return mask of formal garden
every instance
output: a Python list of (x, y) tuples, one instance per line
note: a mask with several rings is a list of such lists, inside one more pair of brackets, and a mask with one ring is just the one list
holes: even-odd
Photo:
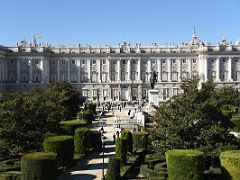
[(132, 179), (192, 180), (226, 180), (230, 179), (237, 180), (240, 176), (240, 142), (238, 138), (233, 135), (239, 133), (240, 123), (240, 113), (238, 112), (239, 104), (239, 94), (236, 90), (229, 86), (219, 88), (215, 88), (215, 86), (211, 81), (203, 85), (202, 89), (197, 89), (199, 80), (195, 78), (190, 80), (185, 80), (182, 84), (182, 88), (185, 93), (173, 97), (163, 105), (157, 108), (155, 114), (152, 118), (152, 121), (156, 122), (154, 128), (149, 128), (145, 129), (140, 132), (130, 132), (125, 130), (120, 138), (116, 143), (116, 155), (110, 159), (106, 177), (107, 180), (124, 179)]
[(8, 93), (3, 95), (0, 101), (0, 147), (0, 179), (7, 180), (16, 180), (20, 179), (27, 180), (37, 179), (48, 180), (52, 180), (66, 170), (71, 167), (83, 157), (95, 151), (101, 150), (101, 133), (97, 131), (90, 131), (89, 127), (94, 119), (94, 113), (96, 113), (96, 105), (91, 103), (85, 104), (84, 109), (79, 110), (79, 106), (82, 106), (84, 100), (74, 88), (69, 84), (65, 82), (57, 82), (44, 88), (35, 88), (23, 93), (22, 92)]

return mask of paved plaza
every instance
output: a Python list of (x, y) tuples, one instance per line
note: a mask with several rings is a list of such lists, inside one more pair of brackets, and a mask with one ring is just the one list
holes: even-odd
[[(82, 160), (79, 162), (67, 172), (58, 177), (57, 180), (93, 180), (91, 179), (100, 180), (102, 177), (102, 166), (103, 164), (102, 153), (96, 152), (86, 158)], [(104, 135), (106, 138), (106, 143), (104, 157), (104, 171), (106, 175), (108, 161), (110, 157), (114, 156), (115, 152), (115, 146), (113, 140), (113, 134), (115, 130), (113, 125), (116, 118), (117, 117), (122, 117), (127, 116), (128, 110), (124, 108), (121, 112), (117, 110), (111, 111), (110, 111), (105, 115), (106, 116), (99, 121), (97, 121), (93, 122), (93, 127), (90, 129), (98, 130), (103, 126), (105, 132)]]

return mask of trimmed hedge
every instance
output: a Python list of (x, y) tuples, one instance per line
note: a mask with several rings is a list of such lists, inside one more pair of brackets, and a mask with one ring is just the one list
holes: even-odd
[(94, 148), (94, 150), (101, 151), (102, 149), (101, 133), (102, 132), (96, 131), (89, 131), (89, 135), (88, 138), (89, 136), (88, 143), (88, 148)]
[(56, 178), (56, 159), (57, 155), (54, 153), (34, 152), (36, 153), (30, 153), (23, 156), (21, 160), (21, 170), (22, 174), (21, 176), (22, 180), (52, 180)]
[(221, 153), (220, 157), (221, 167), (222, 165), (222, 170), (224, 177), (224, 179), (239, 180), (240, 174), (240, 150), (234, 150), (232, 151), (226, 151), (222, 153)]
[(201, 180), (203, 179), (204, 165), (204, 153), (200, 151), (194, 150), (185, 150), (187, 149), (181, 150), (176, 150), (170, 150), (166, 152), (167, 169), (169, 180), (177, 180), (175, 179), (182, 180)]
[(140, 149), (146, 149), (147, 147), (147, 142), (148, 144), (147, 140), (148, 134), (147, 132), (134, 132), (136, 133), (132, 133), (133, 146), (133, 150)]
[(67, 134), (72, 135), (74, 135), (76, 129), (80, 127), (86, 127), (88, 124), (87, 123), (84, 119), (81, 119), (77, 120), (72, 120), (62, 121), (60, 122), (61, 126)]
[(74, 148), (73, 137), (71, 136), (53, 136), (55, 137), (50, 137), (44, 140), (43, 146), (45, 152), (53, 152), (57, 154), (57, 158), (60, 164), (64, 166), (69, 164), (73, 162), (74, 152)]
[(121, 137), (124, 138), (128, 139), (127, 140), (127, 152), (128, 152), (132, 153), (133, 151), (133, 143), (132, 134), (129, 130), (125, 130), (121, 133)]
[(21, 172), (19, 171), (7, 171), (9, 172), (4, 172), (0, 173), (0, 180), (21, 180)]
[(90, 129), (84, 128), (77, 128), (75, 131), (74, 140), (75, 152), (78, 154), (83, 154), (87, 152), (88, 147), (89, 133), (90, 135), (89, 130)]
[(108, 167), (106, 175), (106, 180), (119, 180), (120, 176), (120, 160), (118, 158), (114, 157), (113, 157), (109, 159), (108, 163)]
[(122, 166), (126, 164), (127, 160), (127, 139), (123, 138), (120, 138), (116, 140), (115, 149), (116, 156), (119, 160), (120, 158), (121, 166)]
[(91, 110), (83, 110), (81, 114), (82, 114), (82, 118), (87, 121), (88, 124), (92, 124), (93, 119), (94, 121), (93, 111)]

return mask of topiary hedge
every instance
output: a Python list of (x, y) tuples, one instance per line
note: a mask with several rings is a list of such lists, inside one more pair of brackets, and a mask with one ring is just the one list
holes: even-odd
[(125, 165), (127, 161), (127, 139), (125, 138), (120, 138), (116, 140), (115, 149), (116, 154), (116, 158), (120, 159), (121, 165)]
[(75, 129), (79, 128), (80, 127), (86, 127), (88, 125), (86, 121), (84, 119), (80, 119), (78, 120), (74, 120), (62, 121), (60, 122), (62, 129), (64, 129), (65, 132), (70, 135), (74, 135), (75, 131)]
[(93, 111), (91, 110), (83, 110), (81, 113), (83, 119), (87, 121), (88, 124), (92, 124), (93, 119), (94, 121)]
[(44, 140), (43, 146), (45, 152), (53, 152), (57, 154), (57, 158), (59, 162), (59, 164), (64, 166), (69, 164), (73, 162), (74, 151), (74, 147), (73, 138), (72, 136), (53, 136), (55, 137), (50, 137)]
[(221, 167), (222, 165), (222, 170), (224, 177), (224, 179), (229, 180), (227, 179), (235, 180), (239, 180), (240, 174), (240, 150), (235, 150), (231, 151), (226, 151), (222, 153), (221, 153), (220, 157)]
[(121, 132), (121, 136), (122, 138), (126, 138), (127, 140), (127, 152), (128, 152), (132, 153), (133, 151), (133, 142), (132, 133), (128, 130), (123, 130), (125, 131)]
[(21, 172), (19, 171), (9, 171), (7, 172), (1, 172), (0, 175), (0, 180), (21, 180)]
[(136, 133), (132, 133), (133, 146), (133, 150), (140, 149), (146, 149), (147, 147), (147, 142), (148, 144), (147, 140), (148, 134), (147, 132), (134, 132)]
[(89, 142), (88, 144), (89, 136), (89, 129), (85, 128), (77, 128), (75, 131), (74, 139), (74, 143), (75, 151), (77, 154), (83, 154), (87, 152), (88, 146)]
[(204, 153), (196, 150), (170, 150), (166, 152), (167, 169), (168, 175), (169, 180), (201, 180), (203, 179), (204, 165)]
[(120, 160), (118, 158), (114, 157), (113, 157), (111, 158), (110, 158), (108, 162), (108, 166), (106, 176), (106, 180), (119, 180), (120, 176)]
[(240, 116), (233, 116), (231, 120), (231, 121), (234, 125), (233, 130), (237, 132), (240, 132)]
[(57, 155), (54, 153), (34, 152), (36, 153), (30, 153), (23, 156), (21, 160), (21, 170), (22, 174), (21, 175), (22, 180), (52, 180), (56, 178), (56, 159)]
[(88, 141), (88, 148), (93, 148), (94, 150), (101, 151), (102, 147), (101, 134), (101, 132), (97, 131), (89, 131), (88, 139), (89, 138), (87, 141)]

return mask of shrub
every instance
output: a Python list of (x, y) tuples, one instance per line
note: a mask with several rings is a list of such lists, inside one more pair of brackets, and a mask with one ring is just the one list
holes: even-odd
[(232, 112), (229, 110), (222, 110), (222, 114), (229, 119), (233, 118), (232, 117)]
[(0, 161), (0, 172), (15, 171), (20, 171), (20, 165), (21, 167), (20, 162), (21, 162), (20, 158), (15, 158), (17, 159), (10, 159), (2, 161)]
[(21, 172), (19, 171), (11, 171), (7, 172), (4, 172), (0, 173), (0, 179), (3, 180), (21, 180)]
[(136, 132), (132, 134), (133, 144), (133, 150), (140, 149), (146, 149), (147, 145), (147, 139), (148, 133), (146, 132)]
[(43, 147), (44, 145), (44, 151), (47, 152), (53, 152), (57, 154), (57, 158), (60, 164), (64, 166), (69, 164), (72, 163), (74, 154), (74, 150), (73, 137), (71, 136), (53, 136), (55, 137), (50, 137), (44, 140)]
[(231, 121), (234, 125), (233, 130), (237, 132), (240, 132), (240, 116), (234, 116), (231, 120)]
[(90, 148), (94, 148), (94, 150), (100, 151), (102, 148), (101, 133), (102, 132), (96, 131), (89, 131), (89, 137), (88, 135), (89, 139), (87, 140), (88, 142), (88, 147)]
[(82, 154), (86, 153), (88, 147), (89, 131), (87, 128), (77, 128), (75, 131), (74, 140), (75, 152), (78, 154)]
[(94, 119), (93, 113), (92, 110), (83, 110), (81, 113), (83, 119), (87, 121), (88, 124), (92, 124), (92, 122)]
[(75, 120), (61, 121), (60, 123), (62, 127), (65, 131), (66, 133), (70, 135), (74, 135), (75, 131), (75, 129), (79, 128), (80, 127), (85, 127), (87, 126), (87, 122), (83, 119), (79, 119), (81, 120)]
[(127, 161), (127, 140), (124, 138), (120, 138), (118, 139), (117, 139), (115, 147), (116, 149), (115, 148), (116, 156), (119, 160), (120, 158), (121, 165), (125, 165)]
[(121, 133), (121, 137), (124, 138), (128, 139), (127, 140), (127, 152), (128, 152), (132, 153), (133, 151), (133, 146), (132, 133), (130, 131), (126, 130), (125, 130)]
[(169, 180), (177, 180), (175, 179), (182, 180), (199, 180), (203, 179), (204, 163), (204, 156), (203, 152), (198, 151), (194, 150), (171, 150), (166, 152), (167, 168), (167, 169)]
[(240, 164), (240, 150), (235, 150), (233, 151), (226, 151), (222, 153), (221, 153), (220, 157), (220, 161), (221, 163), (222, 169), (225, 179), (238, 180), (240, 176), (240, 170), (239, 172)]
[(21, 164), (22, 180), (52, 180), (56, 178), (56, 154), (54, 153), (34, 152), (36, 153), (30, 153), (23, 156), (21, 160)]
[(115, 157), (113, 157), (109, 159), (108, 163), (108, 167), (106, 175), (106, 180), (118, 180), (120, 177), (120, 160)]

